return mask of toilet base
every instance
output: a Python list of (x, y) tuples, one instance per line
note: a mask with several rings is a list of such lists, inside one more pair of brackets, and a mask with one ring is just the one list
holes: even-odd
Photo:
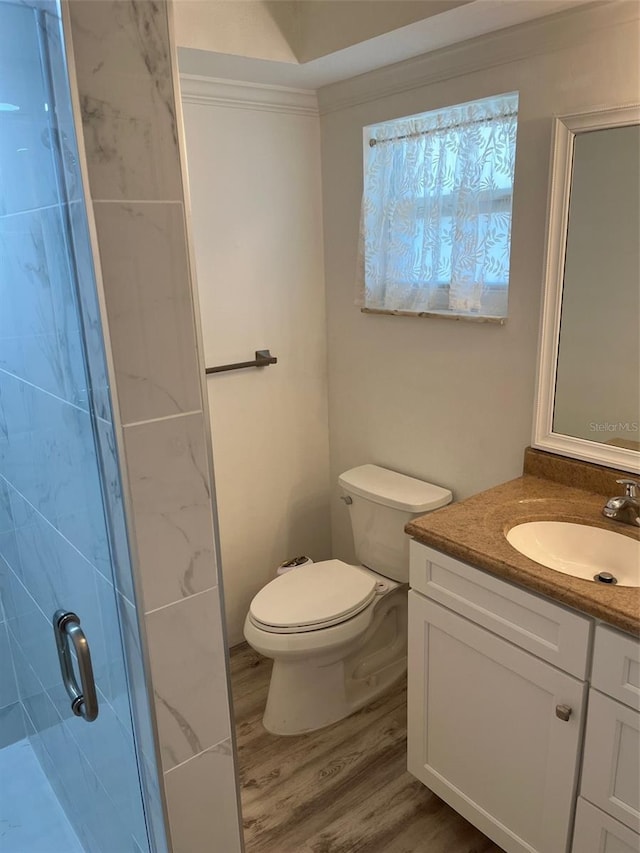
[(347, 717), (375, 699), (401, 678), (407, 667), (406, 591), (403, 591), (403, 607), (396, 598), (394, 605), (380, 613), (355, 650), (343, 658), (296, 659), (291, 660), (275, 658), (263, 721), (265, 729), (275, 735), (294, 736), (326, 727)]
[[(369, 690), (362, 690), (358, 701), (349, 701), (344, 688), (343, 664), (339, 663), (333, 665), (319, 677), (316, 670), (313, 689), (309, 690), (309, 677), (315, 675), (304, 665), (283, 665), (275, 664), (263, 721), (264, 728), (272, 734), (282, 736), (295, 736), (324, 728), (344, 719), (378, 697), (402, 677), (406, 670), (406, 663), (391, 668), (388, 676), (368, 686)], [(322, 702), (318, 702), (317, 689), (323, 696)], [(305, 672), (291, 672), (294, 666)], [(291, 700), (293, 690), (297, 701)]]

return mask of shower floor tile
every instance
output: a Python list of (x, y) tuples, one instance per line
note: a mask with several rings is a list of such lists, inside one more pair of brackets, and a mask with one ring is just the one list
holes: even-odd
[(85, 853), (53, 791), (27, 739), (23, 739), (0, 750), (0, 853)]

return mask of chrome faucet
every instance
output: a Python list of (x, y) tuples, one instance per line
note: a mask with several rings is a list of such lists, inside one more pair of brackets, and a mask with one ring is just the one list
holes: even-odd
[(632, 479), (618, 479), (617, 483), (625, 486), (625, 495), (610, 498), (603, 509), (601, 514), (610, 519), (636, 526), (640, 526), (640, 501), (638, 500), (637, 491), (640, 486), (640, 482)]

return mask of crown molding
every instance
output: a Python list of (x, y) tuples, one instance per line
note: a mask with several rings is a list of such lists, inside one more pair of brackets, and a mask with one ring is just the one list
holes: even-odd
[(326, 86), (318, 90), (319, 111), (321, 115), (355, 106), (414, 89), (539, 55), (559, 51), (600, 37), (603, 30), (640, 20), (640, 8), (634, 0), (600, 0), (598, 2), (490, 33), (410, 59), (372, 71), (350, 79)]
[(182, 73), (180, 77), (181, 96), (183, 103), (251, 110), (312, 116), (318, 116), (318, 103), (316, 91), (249, 82), (207, 77)]

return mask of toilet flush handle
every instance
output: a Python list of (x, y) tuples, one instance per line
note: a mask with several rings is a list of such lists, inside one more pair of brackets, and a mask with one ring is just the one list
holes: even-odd
[(346, 505), (350, 505), (354, 502), (353, 501), (351, 497), (347, 495), (348, 496), (341, 496), (340, 498)]

